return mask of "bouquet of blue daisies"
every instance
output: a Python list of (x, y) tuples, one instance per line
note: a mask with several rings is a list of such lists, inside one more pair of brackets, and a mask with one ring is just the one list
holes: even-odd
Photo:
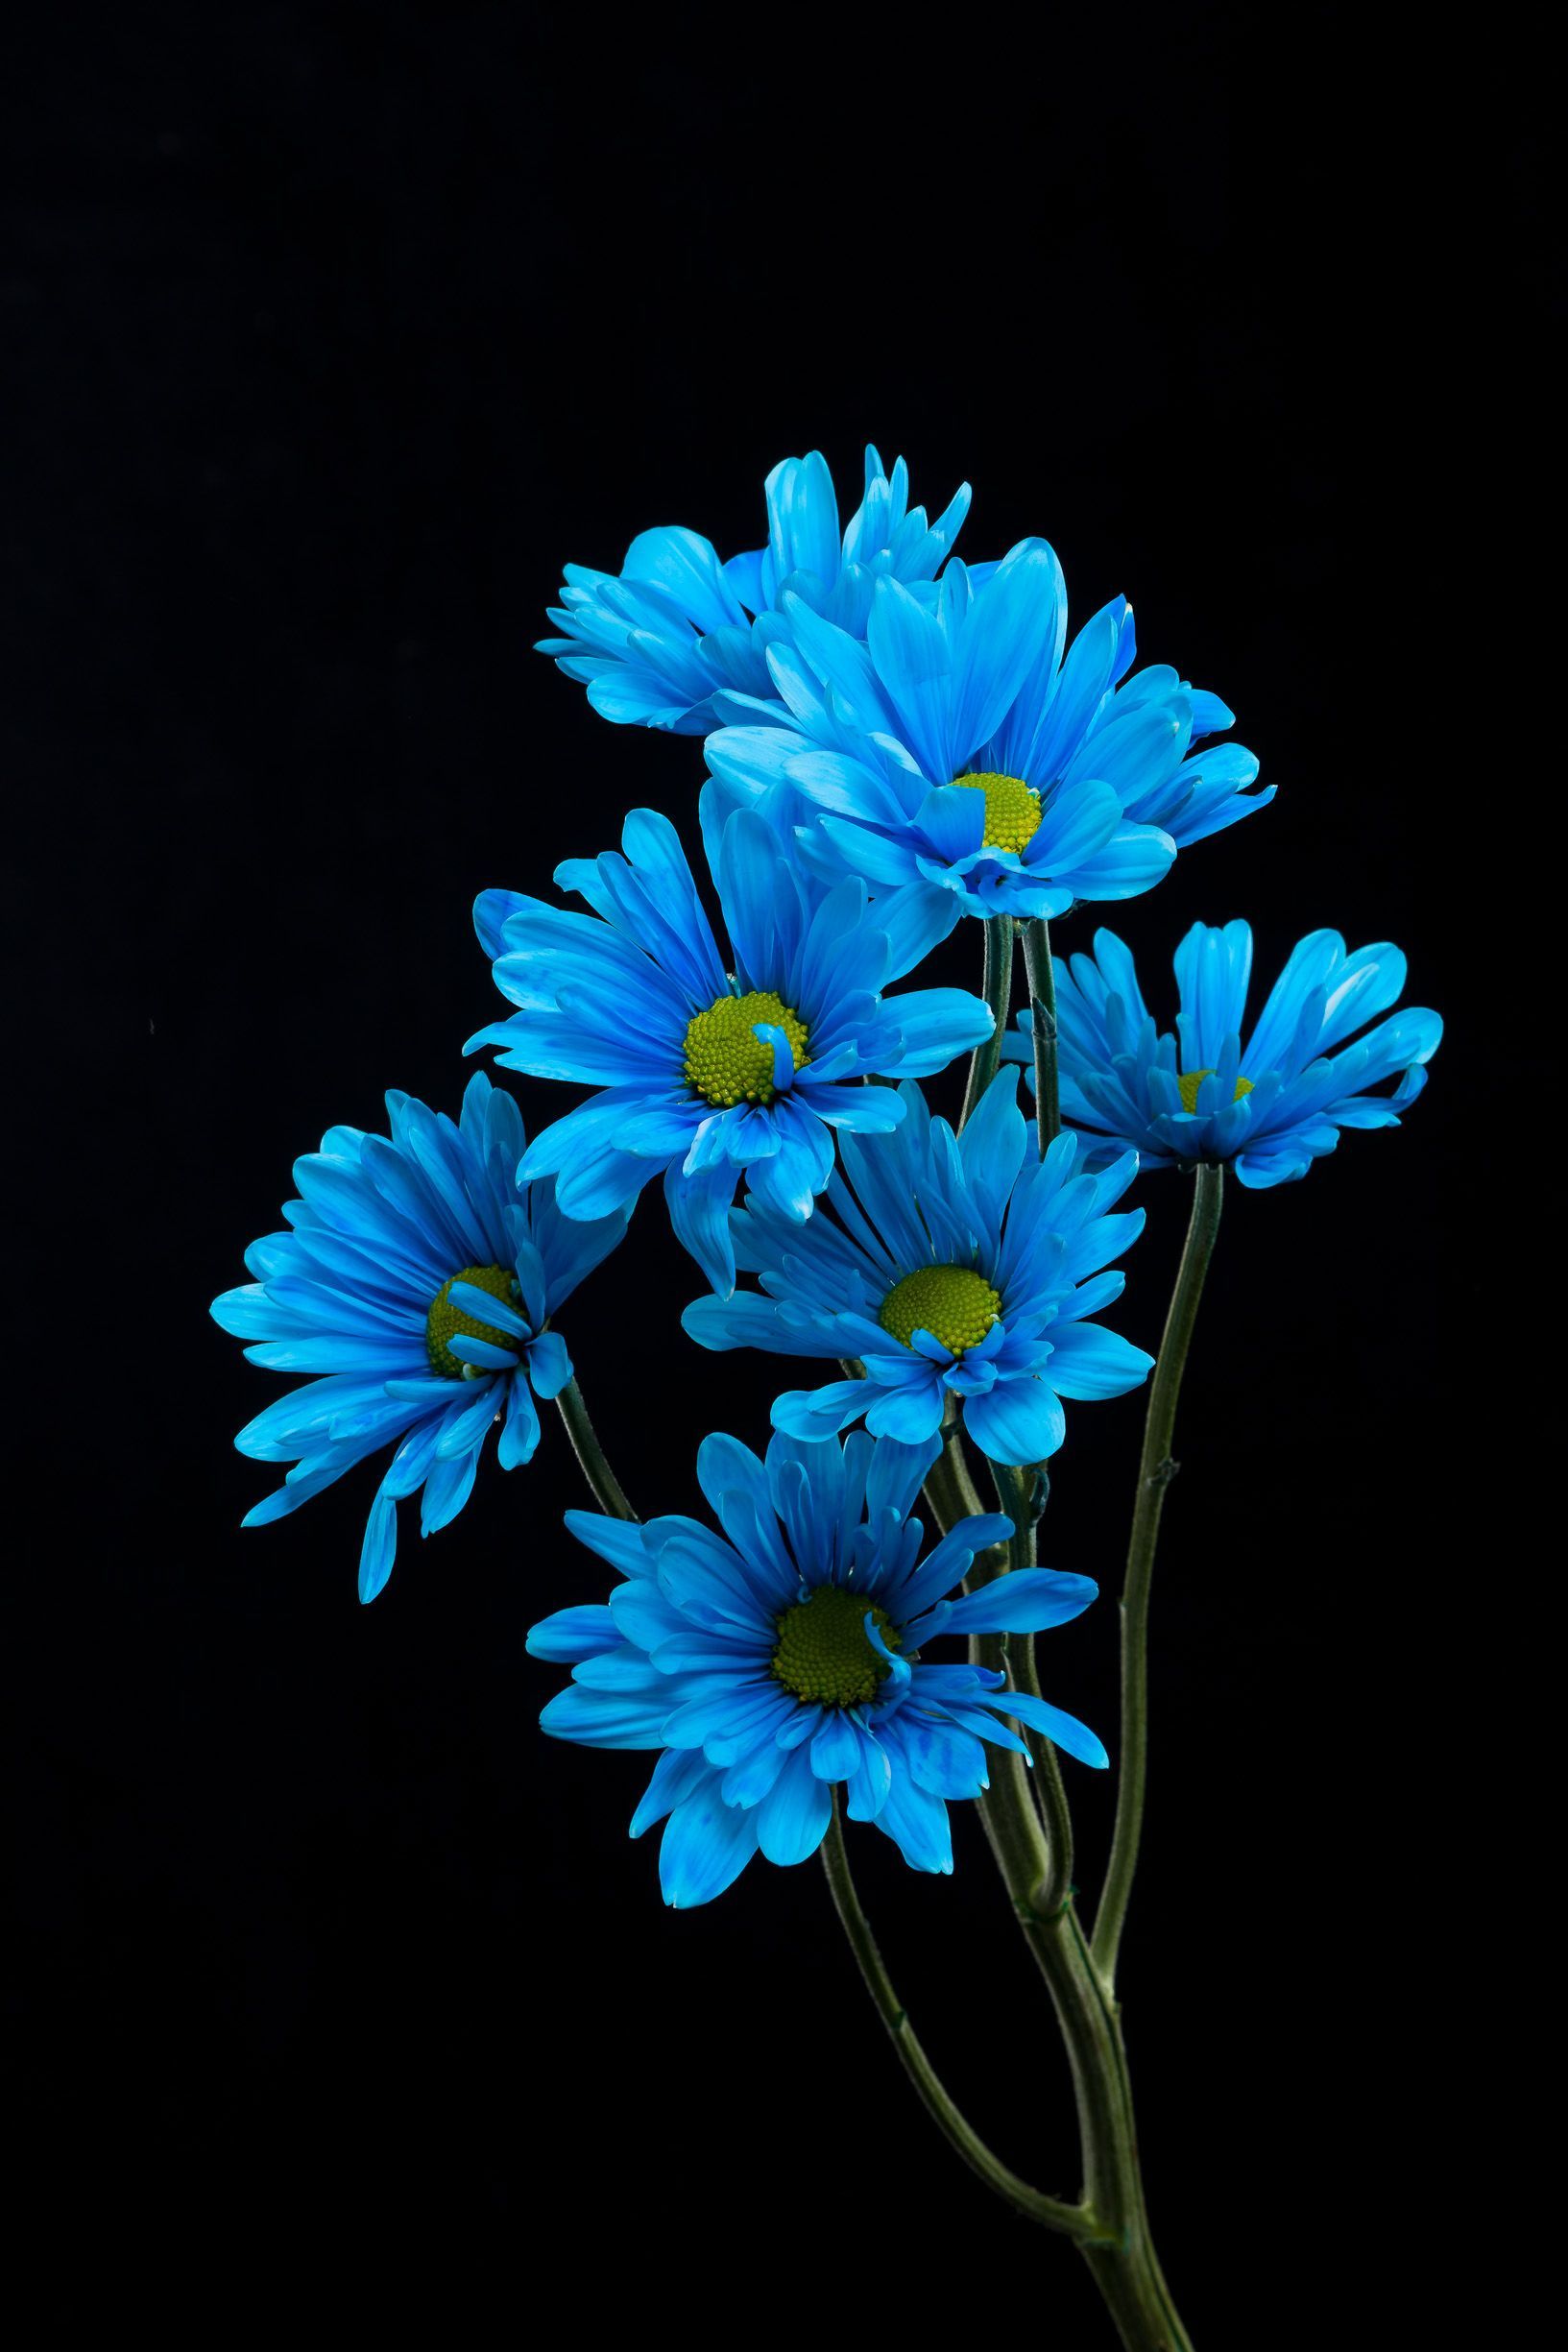
[[(766, 545), (726, 559), (689, 528), (644, 531), (615, 574), (570, 566), (542, 648), (607, 720), (702, 737), (707, 777), (688, 811), (632, 810), (616, 846), (560, 865), (551, 897), (487, 889), (474, 915), (503, 1009), (467, 1047), (572, 1096), (531, 1138), (512, 1093), (474, 1074), (454, 1118), (393, 1092), (384, 1134), (336, 1127), (293, 1169), (296, 1196), (212, 1312), (261, 1367), (300, 1378), (238, 1435), (242, 1452), (284, 1469), (246, 1524), (279, 1519), (365, 1460), (378, 1465), (357, 1571), (368, 1603), (392, 1573), (402, 1502), (430, 1535), (463, 1511), (490, 1439), (503, 1469), (529, 1462), (555, 1405), (594, 1502), (566, 1515), (592, 1596), (536, 1624), (528, 1648), (570, 1672), (541, 1716), (550, 1736), (653, 1758), (631, 1834), (659, 1826), (659, 1881), (671, 1905), (709, 1903), (755, 1859), (790, 1867), (820, 1852), (845, 1931), (902, 2063), (937, 2127), (999, 2198), (1081, 2248), (1127, 2347), (1188, 2345), (1148, 2233), (1115, 1982), (1145, 1805), (1148, 1599), (1179, 1389), (1227, 1178), (1259, 1190), (1299, 1178), (1351, 1128), (1392, 1127), (1420, 1091), (1442, 1027), (1434, 1011), (1402, 1006), (1402, 954), (1315, 930), (1256, 988), (1248, 924), (1194, 925), (1151, 1007), (1128, 947), (1081, 909), (1148, 891), (1183, 853), (1269, 804), (1225, 703), (1162, 664), (1138, 668), (1131, 605), (1118, 596), (1070, 637), (1063, 570), (1042, 538), (977, 564), (955, 555), (968, 487), (932, 522), (873, 449), (847, 525), (823, 457), (784, 460), (765, 481)], [(844, 1821), (881, 1833), (916, 1871), (950, 1872), (950, 1805), (975, 1804), (1062, 2030), (1077, 2091), (1084, 2183), (1075, 2201), (1049, 2196), (1003, 2166), (962, 2116), (912, 2030), (856, 1894)], [(702, 1287), (681, 1319), (694, 1346), (788, 1359), (765, 1436), (708, 1435), (695, 1457), (701, 1509), (638, 1519), (589, 1417), (563, 1325), (573, 1292), (626, 1237), (637, 1200), (653, 1182)], [(1091, 1926), (1075, 1902), (1070, 1775), (1110, 1762), (1098, 1735), (1042, 1691), (1033, 1639), (1094, 1603), (1094, 1582), (1037, 1563), (1037, 1533), (1069, 1412), (1146, 1386), (1148, 1399), (1122, 1605), (1122, 1699), (1114, 1838)], [(1149, 1195), (1187, 1194), (1188, 1235), (1157, 1360), (1126, 1341), (1113, 1318)], [(977, 928), (980, 990), (920, 984), (930, 951), (966, 922)], [(935, 1116), (922, 1086), (967, 1059), (960, 1117)], [(1073, 953), (1054, 954), (1049, 925), (1073, 915)]]

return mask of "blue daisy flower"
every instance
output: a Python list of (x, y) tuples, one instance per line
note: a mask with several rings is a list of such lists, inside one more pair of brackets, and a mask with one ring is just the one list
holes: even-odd
[(965, 1518), (922, 1560), (923, 1524), (910, 1515), (939, 1443), (911, 1446), (856, 1433), (823, 1446), (776, 1434), (763, 1463), (730, 1436), (710, 1436), (698, 1454), (698, 1478), (725, 1535), (684, 1515), (637, 1524), (568, 1511), (567, 1525), (625, 1579), (607, 1605), (568, 1608), (534, 1626), (527, 1642), (533, 1655), (574, 1665), (572, 1683), (543, 1709), (544, 1731), (588, 1746), (663, 1751), (630, 1828), (636, 1837), (663, 1819), (660, 1877), (666, 1903), (688, 1908), (720, 1894), (758, 1851), (778, 1865), (800, 1863), (818, 1849), (831, 1818), (833, 1786), (844, 1783), (850, 1819), (875, 1822), (917, 1870), (952, 1872), (948, 1801), (974, 1798), (988, 1784), (984, 1742), (1028, 1754), (1005, 1717), (1033, 1728), (1089, 1765), (1106, 1764), (1102, 1744), (1073, 1716), (1005, 1685), (1000, 1672), (922, 1655), (937, 1637), (986, 1633), (1027, 1635), (1076, 1617), (1098, 1592), (1091, 1579), (1038, 1568), (1006, 1573), (966, 1597), (952, 1598), (977, 1552), (1007, 1539), (1012, 1523), (997, 1514)]
[(1078, 1144), (1064, 1132), (1040, 1161), (1016, 1103), (1016, 1072), (1001, 1073), (960, 1133), (930, 1114), (917, 1087), (903, 1087), (907, 1116), (892, 1134), (842, 1139), (842, 1167), (830, 1180), (825, 1212), (801, 1231), (756, 1200), (731, 1219), (737, 1267), (760, 1274), (762, 1291), (693, 1301), (682, 1318), (688, 1335), (710, 1348), (755, 1347), (775, 1353), (863, 1362), (863, 1375), (780, 1395), (771, 1409), (775, 1427), (806, 1441), (825, 1439), (864, 1414), (871, 1434), (919, 1443), (941, 1429), (949, 1397), (961, 1407), (966, 1431), (988, 1457), (1006, 1464), (1037, 1463), (1057, 1451), (1066, 1433), (1062, 1398), (1104, 1398), (1143, 1383), (1153, 1359), (1120, 1336), (1086, 1320), (1121, 1295), (1125, 1275), (1109, 1266), (1142, 1232), (1144, 1212), (1106, 1214), (1133, 1178), (1138, 1157), (1130, 1152), (1098, 1176), (1073, 1175)]
[[(952, 895), (951, 915), (1056, 917), (1077, 900), (1125, 899), (1158, 883), (1181, 848), (1266, 806), (1274, 788), (1248, 795), (1259, 763), (1240, 745), (1191, 746), (1233, 723), (1226, 705), (1160, 666), (1127, 678), (1136, 651), (1131, 607), (1120, 596), (1094, 617), (1065, 653), (1066, 594), (1060, 565), (1047, 542), (1026, 539), (996, 566), (947, 565), (934, 599), (919, 600), (892, 578), (875, 583), (863, 643), (785, 594), (791, 639), (769, 646), (768, 670), (787, 715), (760, 699), (748, 724), (718, 730), (706, 746), (711, 768), (754, 790), (769, 777), (785, 775), (822, 809), (822, 825), (849, 869), (880, 885), (923, 881)], [(743, 717), (743, 700), (730, 694), (725, 709)]]
[(569, 1355), (548, 1320), (624, 1234), (624, 1210), (584, 1224), (562, 1216), (546, 1184), (519, 1192), (515, 1173), (527, 1142), (518, 1105), (481, 1073), (469, 1081), (458, 1125), (399, 1092), (386, 1095), (391, 1139), (337, 1126), (293, 1170), (301, 1197), (283, 1207), (291, 1229), (254, 1242), (245, 1259), (256, 1281), (219, 1296), (210, 1311), (224, 1329), (248, 1342), (247, 1357), (274, 1370), (319, 1375), (277, 1401), (238, 1433), (238, 1450), (264, 1463), (293, 1463), (284, 1485), (246, 1515), (246, 1527), (281, 1518), (369, 1455), (396, 1448), (370, 1510), (358, 1570), (361, 1601), (374, 1599), (395, 1563), (397, 1502), (422, 1489), (422, 1532), (426, 1536), (452, 1520), (467, 1502), (489, 1430), (499, 1422), (497, 1452), (504, 1469), (531, 1459), (542, 1434), (533, 1397), (555, 1398), (573, 1376)]
[(837, 500), (830, 470), (820, 452), (782, 461), (765, 480), (768, 545), (722, 563), (709, 540), (684, 527), (653, 528), (634, 540), (618, 575), (568, 565), (560, 604), (548, 617), (564, 634), (537, 643), (567, 675), (585, 684), (592, 706), (611, 720), (686, 733), (705, 733), (721, 715), (713, 697), (729, 690), (765, 698), (771, 692), (765, 660), (767, 645), (789, 629), (781, 608), (786, 595), (857, 636), (864, 633), (873, 584), (886, 575), (924, 593), (957, 536), (972, 496), (965, 484), (933, 524), (921, 507), (908, 508), (908, 470), (901, 457), (888, 476), (874, 446), (865, 452), (865, 497), (840, 537)]
[(494, 1044), (512, 1068), (604, 1089), (535, 1138), (521, 1165), (525, 1179), (552, 1174), (565, 1214), (591, 1218), (626, 1208), (661, 1171), (675, 1232), (721, 1294), (735, 1287), (728, 1215), (742, 1171), (751, 1190), (794, 1223), (808, 1218), (833, 1167), (832, 1128), (882, 1132), (905, 1116), (904, 1099), (890, 1087), (858, 1083), (866, 1075), (929, 1077), (992, 1032), (992, 1016), (979, 997), (950, 987), (882, 997), (883, 986), (918, 963), (932, 942), (929, 910), (899, 892), (872, 907), (858, 879), (817, 884), (760, 812), (744, 807), (704, 829), (734, 962), (722, 956), (673, 826), (652, 810), (630, 813), (620, 853), (562, 863), (555, 881), (588, 899), (591, 917), (501, 890), (483, 894), (475, 921), (500, 990), (519, 1008), (469, 1041)]
[[(1390, 1128), (1420, 1093), (1443, 1030), (1438, 1014), (1409, 1006), (1347, 1045), (1363, 1024), (1394, 1004), (1406, 983), (1406, 958), (1387, 942), (1348, 952), (1338, 932), (1315, 931), (1295, 945), (1249, 1033), (1243, 1031), (1253, 936), (1245, 921), (1193, 926), (1174, 957), (1180, 1005), (1174, 1035), (1158, 1031), (1142, 996), (1133, 958), (1121, 939), (1104, 928), (1095, 934), (1095, 954), (1055, 960), (1061, 1116), (1081, 1132), (1093, 1161), (1134, 1148), (1145, 1167), (1223, 1162), (1250, 1188), (1266, 1188), (1304, 1176), (1312, 1161), (1335, 1150), (1342, 1128)], [(1025, 1009), (1002, 1052), (1032, 1066), (1032, 1015)]]

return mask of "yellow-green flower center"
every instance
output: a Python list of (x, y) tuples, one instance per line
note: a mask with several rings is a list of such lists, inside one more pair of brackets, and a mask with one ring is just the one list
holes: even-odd
[(1022, 779), (995, 772), (971, 772), (954, 779), (959, 787), (983, 791), (985, 807), (984, 847), (1021, 853), (1037, 831), (1041, 820), (1041, 796)]
[(765, 1024), (783, 1031), (789, 1044), (793, 1068), (797, 1071), (808, 1061), (808, 1031), (798, 1014), (772, 990), (722, 997), (688, 1022), (685, 1043), (685, 1074), (691, 1086), (714, 1107), (729, 1108), (743, 1101), (768, 1105), (775, 1099), (773, 1045), (754, 1032), (758, 1024)]
[(451, 1305), (449, 1294), (456, 1283), (468, 1284), (509, 1305), (516, 1305), (519, 1290), (513, 1272), (495, 1264), (466, 1267), (444, 1283), (428, 1310), (426, 1331), (427, 1357), (435, 1373), (450, 1378), (461, 1378), (473, 1370), (451, 1352), (447, 1343), (458, 1334), (504, 1347), (516, 1347), (514, 1336), (486, 1324)]
[(872, 1701), (891, 1667), (869, 1641), (864, 1623), (867, 1614), (890, 1649), (900, 1645), (885, 1612), (855, 1588), (822, 1585), (784, 1613), (777, 1622), (778, 1643), (772, 1662), (772, 1673), (797, 1699), (828, 1706), (856, 1707)]
[(997, 1290), (974, 1270), (952, 1265), (925, 1267), (902, 1278), (885, 1297), (878, 1312), (880, 1325), (908, 1348), (917, 1329), (929, 1330), (956, 1357), (980, 1341), (1001, 1313), (1001, 1301)]
[[(1178, 1083), (1183, 1109), (1190, 1114), (1195, 1114), (1197, 1098), (1202, 1083), (1213, 1072), (1213, 1066), (1181, 1075)], [(1253, 1081), (1243, 1077), (1238, 1077), (1232, 1101), (1240, 1101), (1253, 1089)]]

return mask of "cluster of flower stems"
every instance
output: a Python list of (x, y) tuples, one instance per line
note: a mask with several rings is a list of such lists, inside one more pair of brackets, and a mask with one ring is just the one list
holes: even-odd
[[(1191, 2342), (1165, 2282), (1148, 2229), (1115, 1974), (1143, 1829), (1147, 1745), (1147, 1631), (1151, 1580), (1165, 1493), (1177, 1467), (1171, 1453), (1178, 1393), (1221, 1207), (1222, 1169), (1215, 1163), (1196, 1167), (1189, 1226), (1148, 1396), (1121, 1606), (1121, 1726), (1116, 1813), (1110, 1856), (1092, 1928), (1078, 1912), (1072, 1815), (1054, 1746), (1028, 1731), (1029, 1760), (1011, 1751), (993, 1755), (993, 1783), (977, 1800), (985, 1832), (1019, 1927), (1048, 1988), (1072, 2072), (1081, 2145), (1082, 2191), (1075, 2202), (1041, 2193), (1001, 2162), (968, 2121), (932, 2066), (906, 2013), (855, 1888), (836, 1799), (822, 1853), (834, 1905), (871, 1998), (911, 2083), (939, 2131), (988, 2189), (1022, 2217), (1073, 2241), (1083, 2255), (1129, 2352), (1190, 2352)], [(996, 1019), (992, 1037), (973, 1055), (962, 1115), (967, 1120), (996, 1073), (1010, 1008), (1016, 933), (1020, 934), (1033, 1021), (1038, 1142), (1042, 1155), (1059, 1129), (1054, 996), (1047, 923), (999, 916), (986, 923), (984, 992)], [(1044, 1466), (990, 1466), (1001, 1512), (1013, 1522), (1013, 1539), (976, 1559), (969, 1587), (1035, 1564), (1037, 1526), (1049, 1491)], [(951, 1426), (924, 1491), (941, 1532), (985, 1508), (974, 1484), (960, 1428)], [(573, 1381), (558, 1402), (579, 1462), (602, 1510), (628, 1521), (637, 1515), (615, 1478)], [(1008, 1673), (1013, 1686), (1038, 1696), (1032, 1636), (982, 1636), (971, 1639), (974, 1662)]]

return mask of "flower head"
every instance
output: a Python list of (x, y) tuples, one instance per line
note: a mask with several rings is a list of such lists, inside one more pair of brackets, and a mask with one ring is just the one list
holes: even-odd
[(1039, 1161), (1016, 1103), (1016, 1073), (1000, 1074), (960, 1133), (930, 1115), (917, 1087), (903, 1087), (907, 1116), (893, 1133), (845, 1138), (823, 1212), (804, 1230), (790, 1227), (758, 1200), (731, 1219), (737, 1265), (760, 1275), (761, 1291), (693, 1301), (682, 1319), (689, 1335), (711, 1348), (752, 1346), (788, 1355), (862, 1360), (863, 1374), (779, 1396), (773, 1407), (774, 1426), (804, 1440), (827, 1438), (863, 1414), (872, 1434), (923, 1443), (940, 1429), (949, 1397), (960, 1404), (967, 1431), (989, 1457), (1011, 1465), (1037, 1462), (1056, 1451), (1066, 1432), (1062, 1399), (1119, 1395), (1146, 1379), (1152, 1358), (1087, 1319), (1120, 1296), (1125, 1276), (1108, 1264), (1140, 1234), (1144, 1213), (1106, 1214), (1133, 1177), (1138, 1160), (1130, 1151), (1100, 1176), (1073, 1175), (1078, 1144), (1064, 1133)]
[[(1220, 927), (1193, 926), (1173, 958), (1180, 996), (1175, 1034), (1158, 1030), (1143, 1000), (1133, 958), (1108, 929), (1096, 933), (1095, 953), (1055, 960), (1062, 1116), (1081, 1133), (1093, 1160), (1134, 1148), (1146, 1167), (1222, 1161), (1248, 1187), (1265, 1188), (1303, 1176), (1312, 1161), (1336, 1149), (1341, 1128), (1393, 1127), (1426, 1083), (1425, 1066), (1441, 1040), (1442, 1020), (1429, 1008), (1406, 1007), (1349, 1044), (1363, 1024), (1394, 1004), (1406, 981), (1406, 958), (1387, 942), (1348, 952), (1339, 934), (1325, 930), (1306, 935), (1292, 951), (1249, 1032), (1243, 1027), (1252, 956), (1251, 927), (1237, 920)], [(1032, 1060), (1031, 1017), (1026, 1010), (1003, 1049), (1009, 1059)]]
[(374, 1599), (394, 1566), (397, 1501), (422, 1489), (422, 1531), (428, 1536), (463, 1510), (491, 1427), (499, 1421), (498, 1457), (506, 1469), (532, 1458), (541, 1435), (532, 1393), (553, 1399), (572, 1376), (571, 1361), (549, 1318), (624, 1233), (624, 1209), (587, 1224), (563, 1218), (546, 1184), (519, 1191), (515, 1173), (527, 1140), (516, 1103), (481, 1074), (469, 1081), (458, 1125), (401, 1093), (387, 1095), (391, 1139), (338, 1126), (293, 1169), (301, 1198), (284, 1204), (291, 1230), (255, 1242), (245, 1256), (255, 1282), (221, 1295), (210, 1310), (223, 1328), (249, 1342), (247, 1357), (272, 1370), (316, 1375), (265, 1410), (235, 1440), (240, 1451), (259, 1461), (293, 1464), (284, 1485), (246, 1515), (247, 1527), (282, 1517), (367, 1456), (396, 1448), (369, 1514), (358, 1576), (361, 1600)]
[(890, 576), (921, 590), (931, 581), (956, 537), (971, 498), (967, 484), (929, 526), (923, 507), (908, 508), (908, 472), (902, 457), (887, 475), (875, 447), (866, 449), (864, 501), (840, 535), (837, 500), (830, 470), (820, 452), (780, 462), (765, 480), (768, 545), (722, 563), (709, 540), (687, 528), (647, 530), (633, 541), (618, 575), (568, 565), (559, 606), (548, 616), (564, 634), (538, 643), (566, 674), (585, 684), (592, 706), (609, 719), (685, 733), (705, 733), (720, 715), (712, 697), (732, 689), (753, 696), (769, 694), (765, 648), (790, 627), (781, 608), (786, 596), (862, 636), (874, 581)]
[[(950, 914), (1057, 916), (1077, 900), (1129, 898), (1159, 881), (1180, 848), (1266, 805), (1273, 789), (1246, 796), (1259, 763), (1237, 744), (1190, 748), (1233, 722), (1227, 707), (1161, 666), (1128, 677), (1136, 651), (1131, 606), (1119, 597), (1093, 618), (1066, 651), (1066, 594), (1060, 565), (1047, 542), (1030, 538), (994, 566), (947, 565), (934, 597), (917, 598), (893, 578), (875, 583), (863, 643), (786, 594), (783, 601), (792, 636), (768, 647), (773, 691), (786, 708), (758, 697), (749, 723), (718, 731), (706, 746), (711, 768), (756, 788), (760, 778), (784, 775), (820, 807), (822, 826), (848, 868), (881, 885), (923, 882), (951, 895)], [(724, 708), (738, 717), (746, 705), (732, 692)]]
[(523, 1176), (556, 1176), (558, 1203), (568, 1216), (591, 1218), (628, 1207), (643, 1185), (662, 1171), (675, 1231), (720, 1293), (735, 1283), (727, 1216), (742, 1171), (752, 1191), (793, 1223), (807, 1219), (833, 1166), (832, 1129), (881, 1131), (905, 1117), (904, 1100), (889, 1087), (857, 1083), (866, 1075), (929, 1077), (990, 1032), (991, 1016), (979, 997), (948, 987), (883, 998), (882, 987), (916, 963), (932, 940), (928, 912), (896, 892), (871, 907), (861, 881), (815, 882), (760, 811), (740, 807), (708, 834), (712, 870), (732, 947), (722, 956), (672, 825), (651, 810), (631, 812), (619, 853), (560, 865), (557, 884), (579, 892), (596, 911), (587, 917), (502, 890), (483, 894), (475, 917), (498, 986), (518, 1009), (469, 1042), (495, 1044), (511, 1067), (603, 1089), (536, 1138), (522, 1164)]
[(939, 1443), (910, 1446), (855, 1432), (845, 1442), (812, 1445), (776, 1434), (763, 1463), (730, 1436), (709, 1437), (698, 1453), (698, 1479), (725, 1534), (682, 1515), (636, 1525), (575, 1511), (567, 1524), (625, 1579), (607, 1606), (569, 1608), (535, 1626), (527, 1640), (533, 1655), (574, 1664), (572, 1683), (543, 1709), (544, 1731), (591, 1746), (663, 1751), (631, 1827), (634, 1837), (663, 1819), (660, 1875), (666, 1902), (683, 1908), (711, 1900), (732, 1882), (758, 1850), (776, 1864), (802, 1862), (818, 1848), (830, 1821), (834, 1784), (845, 1785), (850, 1819), (876, 1822), (916, 1869), (952, 1871), (947, 1800), (972, 1798), (988, 1784), (983, 1741), (1028, 1753), (1002, 1716), (1038, 1730), (1084, 1762), (1104, 1765), (1104, 1748), (1075, 1717), (1005, 1685), (1001, 1673), (923, 1655), (938, 1637), (1035, 1632), (1075, 1617), (1097, 1594), (1092, 1580), (1038, 1568), (1002, 1575), (966, 1597), (952, 1598), (977, 1551), (1006, 1539), (1011, 1522), (996, 1514), (963, 1519), (922, 1560), (923, 1524), (910, 1515)]

